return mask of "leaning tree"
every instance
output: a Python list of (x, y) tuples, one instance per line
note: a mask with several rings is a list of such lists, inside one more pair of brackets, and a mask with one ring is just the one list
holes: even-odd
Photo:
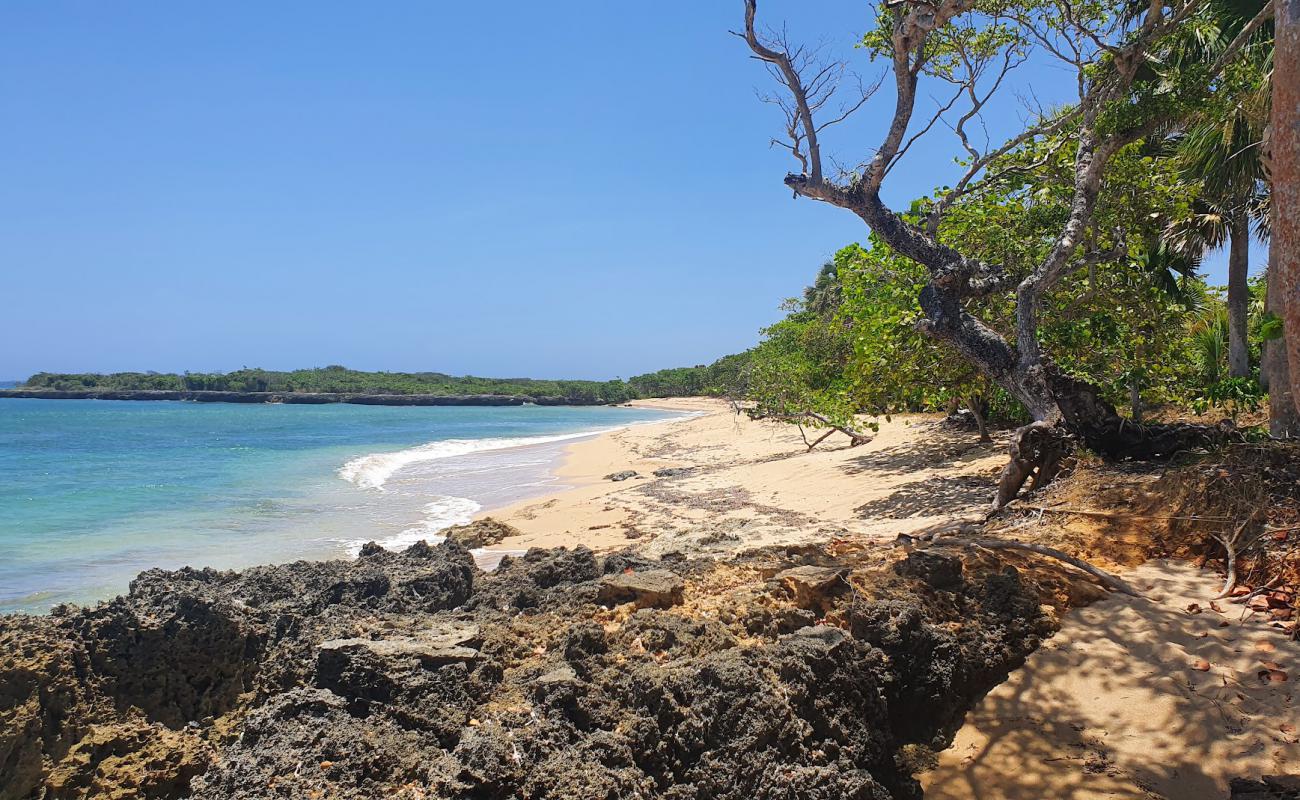
[[(1034, 421), (1017, 432), (995, 505), (1008, 503), (1031, 476), (1036, 486), (1054, 477), (1071, 441), (1078, 440), (1111, 459), (1161, 457), (1205, 441), (1212, 431), (1199, 426), (1137, 425), (1119, 416), (1096, 388), (1061, 373), (1042, 349), (1038, 325), (1045, 297), (1064, 281), (1127, 248), (1122, 230), (1097, 230), (1093, 220), (1111, 158), (1128, 145), (1169, 130), (1211, 91), (1222, 70), (1253, 40), (1272, 12), (1266, 6), (1213, 61), (1190, 70), (1161, 71), (1161, 58), (1206, 0), (880, 0), (875, 27), (862, 39), (865, 49), (888, 64), (882, 81), (862, 86), (841, 107), (846, 64), (822, 59), (818, 50), (791, 43), (783, 31), (759, 32), (755, 0), (746, 0), (743, 37), (755, 57), (767, 64), (781, 91), (771, 99), (785, 114), (783, 145), (800, 166), (783, 179), (795, 195), (846, 209), (860, 218), (891, 249), (925, 267), (927, 280), (918, 297), (921, 331), (949, 345), (1024, 405)], [(997, 174), (1009, 153), (1048, 140), (1072, 150), (1072, 192), (1068, 210), (1041, 259), (1028, 270), (1012, 270), (1000, 263), (971, 257), (941, 235), (946, 214)], [(1067, 107), (1052, 112), (1036, 109), (1029, 125), (998, 145), (978, 135), (984, 113), (1018, 67), (1050, 59), (1072, 71), (1078, 94)], [(946, 127), (964, 153), (959, 173), (931, 201), (920, 219), (894, 212), (881, 198), (882, 188), (917, 141)], [(857, 167), (834, 167), (822, 152), (825, 131), (872, 105), (871, 98), (883, 84), (892, 85), (895, 97), (886, 132), (872, 155)], [(1014, 300), (1014, 323), (1001, 331), (971, 310), (998, 293)], [(922, 79), (945, 88), (934, 112), (917, 112)]]

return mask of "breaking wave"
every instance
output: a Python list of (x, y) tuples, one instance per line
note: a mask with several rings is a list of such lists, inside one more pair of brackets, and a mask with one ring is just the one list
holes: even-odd
[(339, 468), (338, 473), (340, 477), (362, 488), (382, 490), (389, 478), (402, 469), (412, 464), (480, 452), (551, 443), (587, 437), (604, 432), (607, 428), (577, 433), (543, 436), (503, 438), (468, 439), (452, 439), (437, 441), (399, 451), (369, 454), (352, 459)]

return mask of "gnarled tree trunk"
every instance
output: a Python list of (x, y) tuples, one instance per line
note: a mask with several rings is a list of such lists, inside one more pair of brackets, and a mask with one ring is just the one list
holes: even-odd
[[(890, 14), (890, 60), (895, 93), (894, 113), (882, 142), (866, 165), (846, 176), (830, 177), (823, 172), (819, 135), (863, 105), (875, 87), (837, 116), (818, 123), (814, 118), (830, 99), (842, 70), (833, 65), (811, 66), (807, 49), (790, 46), (781, 33), (767, 40), (756, 31), (757, 0), (746, 0), (743, 38), (756, 58), (766, 63), (789, 94), (777, 102), (786, 115), (786, 147), (801, 166), (801, 172), (787, 174), (783, 183), (797, 195), (854, 212), (892, 251), (925, 267), (929, 279), (919, 295), (920, 331), (943, 341), (1024, 405), (1035, 422), (1017, 433), (997, 503), (1009, 502), (1031, 475), (1039, 486), (1054, 476), (1073, 439), (1111, 458), (1164, 456), (1205, 439), (1207, 429), (1135, 424), (1124, 418), (1089, 385), (1060, 376), (1040, 349), (1038, 323), (1043, 300), (1071, 273), (1109, 254), (1092, 252), (1086, 243), (1109, 160), (1122, 148), (1149, 135), (1168, 119), (1143, 117), (1120, 127), (1101, 123), (1104, 112), (1128, 93), (1154, 47), (1196, 8), (1196, 1), (1151, 4), (1111, 46), (1099, 40), (1097, 52), (1064, 60), (1076, 69), (1081, 94), (1077, 106), (1053, 117), (1045, 117), (999, 147), (976, 150), (964, 129), (965, 122), (979, 115), (991, 96), (975, 89), (988, 63), (963, 62), (967, 70), (949, 76), (969, 99), (970, 108), (952, 127), (969, 156), (965, 173), (935, 201), (924, 222), (910, 221), (887, 207), (880, 195), (885, 177), (920, 135), (943, 118), (943, 108), (909, 140), (920, 77), (933, 53), (932, 35), (977, 6), (972, 0), (883, 3), (882, 13)], [(1074, 155), (1072, 195), (1067, 216), (1046, 255), (1020, 280), (1001, 265), (967, 257), (938, 236), (944, 214), (996, 160), (1036, 137), (1059, 133), (1072, 128)], [(968, 311), (970, 301), (1015, 290), (1015, 332), (1005, 337)], [(1253, 36), (1269, 15), (1262, 10), (1236, 35), (1208, 71), (1207, 85)], [(994, 89), (1016, 62), (1009, 49), (994, 82)]]

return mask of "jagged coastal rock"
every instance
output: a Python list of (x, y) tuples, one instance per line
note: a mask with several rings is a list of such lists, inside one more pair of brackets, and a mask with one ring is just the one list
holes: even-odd
[[(190, 569), (142, 572), (125, 596), (87, 609), (61, 607), (48, 617), (0, 617), (0, 797), (118, 798), (411, 797), (482, 798), (917, 798), (920, 790), (899, 756), (909, 747), (940, 746), (970, 702), (1022, 661), (1051, 625), (1014, 570), (969, 576), (950, 592), (881, 572), (893, 586), (873, 600), (849, 590), (843, 569), (823, 570), (809, 552), (767, 552), (724, 563), (700, 560), (657, 562), (627, 553), (600, 559), (586, 549), (535, 550), (482, 574), (463, 545), (450, 541), (394, 553), (370, 544), (355, 561), (305, 562), (230, 572)], [(719, 593), (716, 580), (729, 576), (735, 588)]]

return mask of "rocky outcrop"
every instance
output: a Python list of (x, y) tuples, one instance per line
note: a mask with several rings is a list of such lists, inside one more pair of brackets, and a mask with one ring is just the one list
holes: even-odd
[(1300, 775), (1277, 775), (1275, 776), (1265, 776), (1260, 780), (1234, 778), (1230, 784), (1230, 800), (1300, 800)]
[(810, 565), (804, 565), (781, 571), (774, 576), (774, 580), (782, 585), (800, 608), (812, 609), (824, 607), (832, 594), (847, 587), (844, 579), (849, 570), (839, 568)]
[(512, 526), (491, 517), (486, 517), (467, 524), (453, 526), (441, 531), (445, 538), (458, 543), (465, 547), (473, 549), (493, 546), (508, 538), (520, 535), (520, 531)]
[(960, 559), (953, 556), (921, 550), (909, 552), (906, 558), (895, 563), (894, 568), (898, 574), (915, 578), (937, 589), (950, 590), (958, 588), (961, 584), (963, 567)]
[[(920, 798), (919, 788), (898, 756), (905, 747), (941, 745), (971, 701), (1022, 661), (1051, 626), (1014, 571), (970, 574), (942, 593), (919, 579), (832, 563), (814, 553), (766, 553), (729, 561), (651, 561), (631, 553), (598, 558), (588, 550), (534, 550), (481, 574), (463, 545), (452, 541), (393, 553), (368, 544), (355, 561), (306, 562), (234, 572), (192, 570), (144, 572), (122, 598), (89, 609), (61, 608), (48, 617), (0, 617), (0, 798), (193, 798), (200, 800), (279, 797), (604, 798)], [(878, 586), (871, 596), (847, 589), (850, 581)]]
[(684, 581), (674, 573), (665, 569), (654, 569), (638, 572), (630, 569), (626, 572), (607, 576), (601, 580), (597, 597), (599, 602), (610, 604), (634, 603), (639, 607), (669, 608), (682, 602), (685, 585)]

